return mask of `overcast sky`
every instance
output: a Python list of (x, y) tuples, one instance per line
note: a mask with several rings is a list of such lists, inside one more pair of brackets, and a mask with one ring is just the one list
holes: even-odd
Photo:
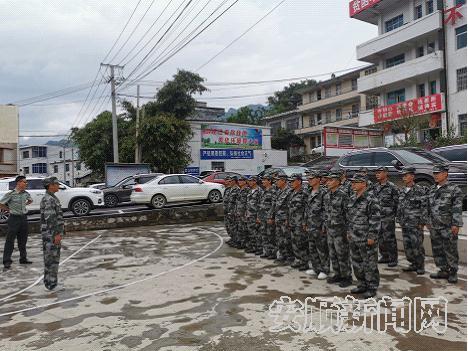
[[(12, 1), (2, 0), (0, 4), (0, 34), (1, 42), (0, 67), (0, 103), (9, 103), (93, 81), (100, 64), (124, 27), (138, 1), (108, 0), (63, 0), (59, 1), (33, 0)], [(330, 78), (320, 74), (342, 70), (364, 64), (355, 60), (355, 45), (377, 36), (376, 26), (348, 18), (348, 0), (286, 0), (283, 4), (241, 39), (198, 72), (209, 83), (266, 80), (317, 75), (317, 79)], [(180, 68), (194, 71), (280, 2), (279, 0), (241, 0), (212, 26), (170, 60), (144, 79), (154, 81), (166, 81)], [(101, 90), (97, 91), (90, 105), (79, 113), (89, 89), (20, 108), (20, 134), (65, 132), (72, 126), (81, 125), (93, 117), (92, 109), (98, 110), (101, 101), (108, 110), (111, 106), (99, 98)], [(164, 23), (179, 5), (185, 6), (188, 0), (156, 0), (126, 45), (118, 52), (153, 0), (141, 0), (131, 21), (107, 60), (118, 54), (111, 63), (127, 62), (159, 29), (161, 31), (139, 55), (125, 66), (122, 75), (127, 78), (171, 22)], [(282, 88), (286, 83), (249, 86), (209, 86), (212, 91), (204, 96), (209, 105), (226, 108), (266, 102), (266, 96), (256, 96), (237, 99), (207, 99), (217, 97), (266, 94)], [(156, 50), (153, 59), (175, 38), (184, 38), (179, 33), (207, 3), (205, 8), (187, 29), (192, 30), (219, 5), (225, 2), (224, 9), (235, 0), (194, 0), (180, 18), (184, 20)], [(161, 17), (141, 43), (130, 54), (130, 51), (160, 14)], [(142, 96), (153, 96), (156, 88), (155, 84), (141, 87)], [(120, 93), (135, 94), (137, 88), (133, 85)], [(108, 96), (111, 89), (103, 86), (102, 91)], [(121, 60), (129, 53), (127, 60)], [(167, 10), (161, 15), (167, 4)]]

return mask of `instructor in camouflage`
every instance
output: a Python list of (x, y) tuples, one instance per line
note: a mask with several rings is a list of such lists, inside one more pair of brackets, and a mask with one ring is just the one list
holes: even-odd
[(260, 190), (257, 183), (257, 177), (251, 176), (248, 180), (248, 185), (250, 189), (247, 195), (246, 204), (246, 222), (247, 228), (246, 253), (254, 253), (257, 255), (263, 254), (263, 250), (261, 238), (259, 231), (259, 223), (257, 222), (257, 218), (259, 206)]
[(40, 204), (41, 222), (41, 232), (43, 245), (44, 267), (44, 285), (48, 290), (52, 290), (56, 288), (58, 283), (58, 272), (60, 257), (61, 242), (65, 233), (63, 216), (60, 202), (55, 194), (59, 189), (60, 184), (56, 177), (44, 178), (43, 182), (46, 192)]
[(262, 181), (263, 190), (261, 192), (259, 202), (259, 209), (257, 215), (257, 222), (259, 223), (264, 253), (259, 257), (271, 259), (276, 259), (277, 249), (274, 224), (272, 222), (273, 218), (269, 216), (272, 211), (275, 194), (272, 184), (272, 177), (267, 175), (268, 176), (263, 176)]
[(291, 235), (291, 239), (294, 257), (295, 257), (295, 261), (291, 266), (292, 268), (296, 268), (301, 271), (306, 271), (308, 268), (308, 242), (306, 234), (303, 227), (304, 225), (304, 210), (307, 197), (305, 190), (302, 186), (302, 174), (293, 174), (290, 179), (291, 187), (292, 189), (289, 198), (289, 205), (288, 222)]

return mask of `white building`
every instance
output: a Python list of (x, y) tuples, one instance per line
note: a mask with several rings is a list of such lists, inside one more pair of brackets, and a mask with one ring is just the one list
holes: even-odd
[[(450, 119), (449, 123), (454, 126), (458, 134), (462, 133), (462, 127), (466, 128), (466, 9), (465, 0), (444, 0), (445, 8), (438, 8), (439, 0), (352, 0), (349, 5), (351, 17), (376, 25), (378, 29), (378, 36), (357, 46), (357, 59), (376, 65), (377, 69), (374, 73), (362, 76), (358, 81), (358, 92), (368, 95), (375, 95), (379, 97), (379, 107), (361, 113), (358, 126), (371, 126), (378, 125), (386, 131), (388, 144), (395, 143), (399, 136), (392, 135), (392, 122), (406, 116), (420, 119), (421, 126), (418, 132), (418, 141), (424, 141), (439, 135), (442, 130), (446, 131), (446, 117)], [(454, 22), (443, 23), (448, 20), (449, 14), (443, 12), (458, 4), (462, 5), (457, 10), (463, 15)], [(446, 111), (447, 106), (449, 111), (447, 116)]]
[(60, 146), (48, 145), (29, 145), (20, 147), (20, 172), (26, 176), (55, 176), (60, 180), (71, 186), (81, 185), (81, 180), (91, 174), (91, 170), (87, 169), (86, 165), (80, 161), (79, 152), (78, 148), (64, 148)]
[(17, 155), (18, 149), (19, 131), (19, 125), (18, 110), (17, 106), (11, 105), (0, 105), (0, 177), (9, 176), (13, 176), (18, 174), (18, 159)]
[(189, 142), (191, 153), (192, 163), (187, 167), (186, 172), (196, 174), (205, 170), (217, 170), (230, 171), (246, 175), (255, 175), (267, 168), (275, 166), (287, 166), (287, 151), (271, 150), (271, 128), (263, 126), (228, 123), (220, 121), (189, 121), (193, 134), (192, 138)]

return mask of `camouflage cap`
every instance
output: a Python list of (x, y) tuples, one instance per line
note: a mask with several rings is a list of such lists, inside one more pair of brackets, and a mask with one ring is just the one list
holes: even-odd
[(328, 177), (330, 172), (329, 172), (325, 170), (321, 170), (320, 172), (319, 170), (319, 175), (321, 178), (326, 177)]
[(226, 181), (231, 180), (232, 180), (232, 177), (228, 175), (225, 177), (225, 179)]
[(60, 183), (57, 178), (58, 177), (52, 176), (50, 177), (44, 178), (42, 181), (44, 187), (48, 187), (49, 185), (56, 184), (60, 184)]
[(449, 165), (445, 164), (435, 164), (433, 168), (433, 173), (448, 172), (449, 170)]
[(288, 176), (285, 174), (281, 174), (277, 176), (276, 179), (276, 180), (285, 179), (283, 180), (288, 180)]
[(301, 180), (302, 182), (302, 174), (298, 173), (295, 173), (294, 175), (293, 173), (289, 179), (291, 181), (297, 180)]
[(269, 180), (271, 182), (273, 181), (273, 177), (270, 175), (264, 175), (260, 178), (263, 180)]
[(333, 171), (329, 173), (328, 178), (335, 179), (340, 179), (341, 177), (341, 172), (339, 171)]
[(379, 172), (381, 171), (388, 172), (388, 168), (384, 166), (379, 166), (381, 167), (377, 167), (375, 170), (375, 172)]
[(410, 166), (406, 166), (402, 168), (401, 173), (402, 175), (409, 174), (414, 174), (416, 171), (415, 167)]
[(361, 174), (356, 173), (350, 180), (352, 181), (350, 182), (367, 182), (368, 180), (369, 179), (365, 176)]
[(320, 173), (321, 175), (320, 171), (309, 171), (307, 174), (307, 178), (310, 179), (316, 178), (320, 178), (321, 177)]
[(360, 167), (358, 171), (358, 173), (368, 173), (368, 168), (364, 167)]
[(247, 178), (244, 176), (239, 176), (238, 179), (238, 181), (247, 181)]
[(249, 181), (253, 181), (257, 182), (259, 178), (256, 176), (249, 176), (247, 180)]

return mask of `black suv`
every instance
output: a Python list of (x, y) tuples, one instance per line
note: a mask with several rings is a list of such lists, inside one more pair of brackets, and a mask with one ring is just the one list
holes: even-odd
[(130, 197), (134, 185), (146, 183), (163, 174), (164, 173), (150, 173), (148, 174), (140, 174), (127, 177), (122, 180), (115, 185), (114, 186), (102, 189), (104, 196), (104, 202), (106, 207), (114, 207), (121, 203), (126, 202), (130, 202)]
[(340, 157), (333, 169), (344, 169), (348, 170), (348, 177), (360, 168), (365, 166), (371, 172), (379, 166), (386, 166), (389, 170), (389, 177), (391, 181), (398, 185), (402, 186), (402, 179), (400, 171), (403, 166), (410, 165), (416, 168), (415, 182), (427, 186), (434, 184), (432, 169), (434, 163), (450, 163), (449, 176), (450, 181), (460, 185), (466, 196), (467, 169), (466, 165), (453, 163), (439, 155), (432, 152), (416, 148), (374, 148), (354, 151)]

